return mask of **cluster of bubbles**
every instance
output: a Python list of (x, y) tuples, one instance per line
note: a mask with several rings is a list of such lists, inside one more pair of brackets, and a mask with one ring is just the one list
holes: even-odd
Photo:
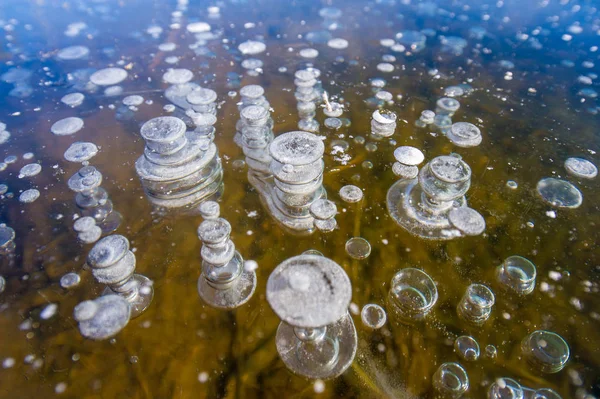
[[(162, 80), (169, 85), (164, 94), (171, 103), (163, 109), (176, 115), (150, 119), (140, 129), (146, 146), (135, 167), (150, 203), (167, 208), (196, 207), (204, 219), (197, 231), (201, 244), (202, 267), (198, 285), (199, 296), (209, 305), (226, 310), (238, 307), (250, 300), (256, 288), (256, 262), (244, 261), (230, 237), (232, 229), (215, 201), (223, 189), (223, 169), (216, 144), (217, 92), (193, 82), (194, 74), (187, 68), (168, 69)], [(342, 103), (330, 102), (319, 81), (321, 72), (311, 65), (293, 74), (300, 130), (274, 136), (270, 105), (261, 86), (249, 85), (241, 88), (236, 139), (243, 151), (248, 169), (248, 178), (275, 219), (294, 233), (335, 231), (338, 208), (334, 201), (327, 199), (323, 181), (325, 169), (323, 140), (315, 134), (321, 128), (316, 118), (316, 107), (323, 99), (324, 126), (334, 132), (349, 124)], [(341, 374), (351, 365), (357, 351), (357, 333), (348, 311), (352, 290), (349, 277), (339, 265), (315, 251), (285, 260), (270, 275), (266, 291), (267, 300), (281, 321), (276, 338), (276, 347), (287, 368), (309, 378), (331, 378)], [(98, 283), (108, 285), (103, 296), (77, 304), (73, 313), (83, 336), (97, 340), (114, 336), (149, 306), (154, 293), (151, 280), (135, 273), (136, 259), (124, 235), (100, 237), (117, 229), (122, 220), (102, 186), (102, 173), (88, 162), (100, 151), (93, 142), (74, 142), (64, 153), (65, 160), (83, 165), (68, 181), (69, 188), (77, 193), (76, 202), (83, 216), (76, 218), (73, 227), (80, 242), (94, 245), (86, 261)], [(441, 240), (482, 234), (486, 227), (483, 216), (467, 206), (466, 196), (471, 184), (471, 168), (456, 154), (435, 157), (419, 170), (426, 156), (415, 146), (396, 147), (392, 169), (399, 180), (388, 190), (387, 205), (392, 218), (407, 231), (423, 238)], [(427, 318), (438, 301), (438, 285), (423, 270), (407, 267), (394, 274), (386, 303), (391, 315), (406, 324), (420, 323)], [(423, 110), (415, 125), (421, 129), (433, 124), (457, 147), (468, 148), (482, 144), (481, 130), (472, 123), (451, 120), (462, 104), (456, 99), (469, 93), (469, 85), (447, 86), (434, 111)], [(128, 68), (112, 66), (98, 70), (75, 70), (69, 78), (74, 91), (63, 96), (60, 102), (74, 109), (84, 103), (87, 95), (104, 87), (104, 96), (122, 96)], [(520, 352), (535, 372), (555, 373), (563, 369), (570, 356), (568, 344), (555, 332), (536, 330), (523, 339)], [(536, 287), (536, 266), (526, 258), (511, 255), (496, 268), (496, 279), (510, 294), (529, 295)], [(460, 320), (479, 327), (489, 319), (496, 299), (490, 287), (476, 283), (469, 286), (455, 309)], [(543, 200), (557, 208), (578, 208), (584, 199), (577, 186), (565, 180), (552, 177), (539, 180), (536, 189)], [(458, 363), (443, 363), (432, 377), (434, 390), (448, 397), (460, 397), (470, 389), (467, 371)], [(342, 27), (342, 11), (331, 6), (319, 11), (325, 31), (311, 32), (304, 37), (311, 43), (326, 43), (330, 49), (344, 50), (350, 43), (329, 33)], [(426, 29), (398, 31), (394, 39), (381, 39), (381, 45), (397, 53), (416, 54), (426, 49), (427, 37), (437, 34)], [(526, 396), (549, 399), (559, 396), (547, 387), (533, 391), (508, 378), (499, 378), (489, 387), (488, 398), (521, 398)], [(263, 72), (263, 61), (254, 57), (266, 51), (266, 44), (260, 40), (246, 40), (236, 47), (245, 58), (240, 63), (250, 77)], [(373, 112), (370, 127), (374, 140), (388, 139), (395, 134), (397, 114), (378, 108)], [(32, 93), (30, 69), (10, 68), (0, 78), (13, 86), (10, 95), (24, 98)], [(198, 40), (190, 48), (198, 55), (208, 55), (207, 41), (220, 37), (207, 22), (190, 22), (185, 29)], [(597, 166), (583, 158), (568, 158), (563, 164), (568, 174), (581, 180), (597, 177)], [(454, 349), (465, 362), (478, 361), (482, 351), (474, 337), (463, 335), (454, 340)], [(364, 325), (375, 330), (385, 326), (388, 315), (382, 306), (370, 303), (359, 312)], [(84, 129), (84, 119), (71, 115), (54, 122), (49, 130), (56, 136), (70, 136)], [(383, 78), (371, 79), (373, 97), (365, 101), (376, 108), (395, 104)], [(371, 255), (371, 244), (362, 237), (351, 237), (345, 244), (346, 253), (357, 261)], [(55, 56), (61, 63), (87, 59), (91, 49), (80, 44), (58, 50)], [(439, 36), (442, 52), (460, 57), (468, 45), (463, 37)], [(0, 223), (0, 254), (10, 256), (15, 251), (15, 230)], [(348, 185), (341, 188), (338, 195), (346, 203), (361, 203), (364, 194), (359, 187)], [(29, 163), (20, 169), (18, 178), (31, 178), (42, 172), (41, 163)], [(396, 57), (387, 53), (376, 67), (382, 73), (394, 73)], [(77, 273), (66, 273), (59, 282), (65, 290), (77, 286), (81, 279)], [(434, 3), (422, 2), (416, 6), (419, 15), (436, 15), (438, 8)], [(121, 103), (131, 110), (145, 102), (141, 95), (127, 95)], [(23, 191), (18, 198), (23, 204), (35, 201), (41, 194), (34, 188)], [(470, 27), (469, 36), (479, 41), (488, 35), (484, 27)], [(65, 35), (74, 36), (87, 29), (85, 25), (70, 24)], [(320, 54), (315, 48), (303, 48), (298, 54), (312, 60)], [(43, 309), (41, 318), (48, 319), (56, 313), (55, 303)], [(0, 122), (0, 144), (6, 143), (12, 136)], [(157, 39), (162, 33), (162, 27), (152, 25), (146, 33)], [(158, 45), (160, 52), (172, 52), (178, 45), (169, 42)], [(583, 88), (578, 94), (589, 99), (598, 96), (592, 88)], [(220, 7), (209, 7), (208, 18), (220, 19)], [(539, 40), (520, 36), (516, 38), (538, 48)], [(580, 75), (577, 82), (591, 86), (594, 78)], [(486, 346), (485, 355), (495, 357), (496, 347)], [(165, 59), (168, 64), (177, 64), (178, 56)], [(511, 70), (515, 65), (506, 60), (500, 64)], [(173, 14), (173, 23), (180, 23), (180, 14)], [(0, 276), (0, 294), (7, 282)], [(9, 189), (2, 184), (2, 196)], [(185, 10), (187, 1), (178, 2)]]

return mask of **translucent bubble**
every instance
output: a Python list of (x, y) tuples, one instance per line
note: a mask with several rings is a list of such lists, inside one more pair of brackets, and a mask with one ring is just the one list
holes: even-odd
[(10, 139), (11, 135), (8, 131), (4, 130), (0, 131), (0, 145), (5, 143)]
[(497, 357), (497, 348), (493, 345), (490, 344), (485, 347), (485, 355), (487, 358), (494, 359)]
[(245, 69), (251, 70), (255, 69), (262, 68), (264, 64), (262, 60), (257, 59), (253, 58), (249, 58), (242, 61), (241, 66)]
[(38, 174), (42, 171), (42, 167), (40, 164), (36, 163), (32, 163), (24, 166), (20, 169), (18, 178), (32, 177)]
[(77, 46), (72, 46), (61, 49), (56, 55), (58, 59), (63, 60), (73, 60), (85, 58), (90, 52), (89, 48), (85, 46), (75, 45)]
[(516, 181), (510, 180), (508, 182), (507, 180), (506, 186), (510, 189), (514, 190), (518, 188), (518, 183)]
[(87, 161), (95, 156), (98, 152), (98, 147), (94, 143), (86, 142), (76, 142), (71, 144), (64, 154), (64, 157), (67, 161), (72, 162), (81, 163)]
[(382, 327), (386, 323), (387, 317), (385, 310), (380, 306), (376, 304), (366, 304), (363, 308), (361, 312), (361, 319), (364, 325), (370, 328), (374, 329), (378, 329)]
[(326, 220), (334, 217), (337, 213), (337, 207), (334, 202), (326, 199), (320, 199), (313, 202), (310, 207), (310, 213), (314, 218), (322, 220)]
[(417, 166), (412, 166), (403, 164), (399, 162), (395, 162), (392, 166), (392, 172), (397, 176), (401, 178), (408, 179), (413, 179), (418, 176), (419, 170)]
[(469, 389), (469, 381), (467, 373), (461, 365), (457, 363), (442, 363), (432, 378), (433, 382), (434, 388), (445, 397), (452, 398), (459, 398)]
[(208, 23), (204, 22), (194, 22), (189, 24), (188, 24), (186, 28), (188, 32), (193, 33), (202, 33), (211, 31), (211, 27)]
[(326, 118), (324, 122), (325, 127), (329, 128), (330, 129), (334, 129), (336, 130), (342, 127), (342, 121), (338, 118)]
[(465, 206), (451, 209), (448, 215), (451, 224), (465, 234), (473, 236), (481, 234), (485, 229), (486, 225), (483, 216), (473, 209)]
[(420, 269), (412, 268), (405, 268), (396, 273), (392, 280), (389, 295), (391, 302), (401, 317), (408, 319), (415, 320), (421, 319), (429, 313), (437, 301), (438, 297), (438, 293), (436, 285), (429, 275)]
[(6, 281), (4, 277), (2, 276), (0, 276), (0, 294), (4, 292), (6, 285)]
[(363, 192), (359, 187), (352, 185), (347, 185), (342, 187), (339, 191), (340, 198), (345, 202), (350, 203), (356, 203), (361, 201), (363, 197)]
[(523, 390), (521, 386), (518, 382), (513, 379), (509, 378), (498, 378), (495, 382), (491, 384), (488, 394), (489, 399), (523, 399), (524, 395)]
[(347, 40), (340, 38), (336, 38), (329, 40), (327, 44), (330, 48), (337, 49), (343, 49), (347, 48), (349, 44)]
[(478, 359), (480, 355), (480, 350), (479, 346), (477, 342), (473, 337), (467, 336), (460, 336), (455, 340), (454, 347), (457, 353), (467, 361), (474, 361)]
[(67, 289), (72, 288), (80, 284), (81, 279), (79, 275), (71, 272), (66, 274), (61, 277), (60, 282), (61, 287)]
[(75, 133), (82, 129), (84, 125), (84, 121), (80, 118), (76, 117), (68, 117), (55, 122), (51, 127), (51, 131), (53, 134), (61, 136), (74, 134)]
[(393, 72), (395, 68), (393, 65), (394, 64), (386, 63), (379, 63), (377, 66), (377, 70), (379, 70), (381, 72), (388, 73)]
[(192, 80), (193, 76), (193, 72), (188, 69), (180, 68), (178, 69), (172, 68), (163, 74), (163, 79), (166, 83), (176, 85), (182, 85)]
[(53, 317), (57, 313), (58, 309), (58, 305), (54, 303), (49, 303), (40, 313), (40, 318), (43, 320), (47, 320)]
[(144, 101), (143, 97), (139, 95), (132, 95), (125, 97), (122, 101), (124, 105), (131, 106), (137, 106), (141, 105)]
[(254, 55), (262, 53), (266, 50), (266, 45), (265, 43), (253, 40), (249, 40), (239, 44), (238, 49), (242, 54), (249, 55)]
[(369, 242), (365, 239), (361, 237), (353, 237), (346, 242), (345, 247), (346, 253), (350, 256), (355, 259), (365, 259), (370, 255), (371, 251), (371, 246)]
[(537, 371), (544, 373), (555, 373), (563, 369), (570, 356), (570, 350), (568, 345), (564, 339), (559, 335), (553, 332), (542, 330), (537, 330), (532, 333), (523, 340), (521, 347), (523, 354), (531, 366)]
[(97, 71), (93, 73), (90, 77), (90, 81), (94, 84), (100, 86), (110, 86), (115, 85), (120, 83), (126, 79), (128, 75), (127, 71), (121, 68), (109, 67)]
[(22, 203), (31, 203), (38, 199), (40, 195), (40, 192), (36, 189), (28, 189), (21, 193), (19, 197), (19, 201)]
[(543, 200), (552, 205), (559, 208), (576, 208), (580, 206), (583, 200), (582, 193), (572, 184), (566, 181), (554, 178), (544, 178), (537, 183), (537, 191)]
[(317, 50), (313, 48), (304, 48), (306, 49), (302, 49), (299, 51), (299, 55), (304, 58), (310, 58), (308, 59), (316, 58), (319, 54), (318, 50)]
[(81, 93), (71, 93), (66, 95), (61, 98), (61, 102), (69, 106), (74, 107), (81, 105), (85, 98), (85, 95)]
[(414, 147), (408, 146), (402, 146), (394, 149), (394, 156), (397, 161), (405, 165), (418, 165), (423, 162), (424, 158), (424, 154), (418, 149)]
[(566, 160), (564, 164), (566, 170), (571, 174), (577, 177), (589, 179), (592, 179), (596, 177), (598, 173), (597, 167), (591, 162), (583, 158), (579, 158), (571, 157)]
[(465, 148), (477, 146), (482, 143), (482, 137), (480, 129), (476, 126), (470, 123), (466, 122), (458, 122), (453, 124), (450, 129), (447, 133), (447, 137), (457, 146)]

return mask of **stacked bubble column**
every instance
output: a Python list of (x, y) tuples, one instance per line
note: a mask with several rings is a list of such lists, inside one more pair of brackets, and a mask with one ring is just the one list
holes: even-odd
[[(258, 85), (248, 85), (241, 88), (240, 92), (241, 100), (237, 105), (240, 113), (240, 118), (236, 124), (236, 133), (234, 137), (234, 141), (238, 146), (242, 147), (242, 132), (244, 125), (241, 115), (244, 108), (251, 106), (258, 106), (263, 108), (270, 113), (270, 104), (267, 100), (264, 94), (264, 89)], [(274, 124), (273, 119), (269, 117), (267, 125), (271, 130)]]
[(94, 166), (84, 166), (68, 180), (68, 187), (73, 191), (77, 193), (75, 199), (78, 207), (83, 215), (93, 217), (103, 233), (108, 233), (112, 232), (118, 228), (122, 220), (122, 215), (118, 212), (113, 210), (113, 203), (109, 198), (107, 192), (100, 186), (104, 177)]
[(186, 125), (181, 119), (173, 117), (158, 117), (152, 119), (144, 124), (141, 129), (141, 134), (146, 143), (144, 153), (136, 162), (136, 170), (150, 202), (159, 207), (170, 208), (190, 207), (212, 196), (218, 196), (222, 188), (223, 173), (221, 163), (216, 146), (208, 136), (194, 141), (188, 140), (186, 133)]
[(243, 152), (246, 157), (246, 162), (248, 166), (248, 178), (251, 184), (260, 191), (263, 190), (262, 186), (266, 184), (266, 180), (271, 176), (270, 166), (272, 158), (269, 152), (269, 146), (275, 137), (267, 122), (271, 119), (269, 111), (262, 107), (257, 105), (252, 105), (242, 109), (240, 114), (242, 123), (242, 140), (241, 140)]
[(319, 99), (319, 90), (316, 88), (318, 83), (317, 78), (320, 73), (315, 69), (304, 69), (296, 72), (294, 83), (296, 87), (295, 96), (297, 103), (297, 108), (300, 120), (298, 124), (299, 129), (310, 132), (319, 132), (319, 123), (315, 120), (316, 112), (316, 103)]
[(452, 156), (440, 156), (435, 158), (423, 167), (415, 179), (402, 179), (396, 182), (389, 190), (387, 196), (387, 204), (389, 213), (396, 222), (411, 233), (427, 239), (447, 240), (468, 235), (480, 235), (485, 229), (485, 221), (481, 215), (473, 209), (468, 207), (465, 195), (470, 187), (471, 181), (471, 169), (462, 159)]
[(273, 184), (270, 196), (266, 198), (267, 204), (273, 216), (286, 227), (298, 233), (304, 232), (311, 233), (314, 229), (314, 219), (310, 212), (310, 206), (319, 199), (326, 197), (326, 192), (322, 184), (324, 167), (323, 157), (324, 147), (322, 140), (316, 135), (301, 131), (296, 131), (283, 134), (274, 139), (269, 148), (272, 159), (270, 170), (273, 177)]
[(117, 294), (127, 300), (131, 306), (131, 317), (135, 318), (145, 311), (152, 301), (154, 292), (152, 281), (143, 275), (135, 274), (136, 262), (135, 255), (130, 251), (129, 242), (126, 237), (119, 235), (110, 235), (98, 241), (89, 253), (87, 259), (87, 264), (92, 270), (93, 277), (100, 283), (107, 285), (104, 295)]
[(234, 242), (230, 239), (231, 225), (224, 219), (219, 217), (218, 203), (211, 201), (207, 201), (211, 209), (206, 206), (201, 206), (201, 213), (205, 219), (197, 229), (198, 236), (202, 243), (201, 253), (202, 263), (202, 271), (198, 281), (198, 291), (201, 298), (209, 305), (216, 308), (229, 309), (239, 307), (248, 301), (254, 293), (257, 284), (256, 273), (252, 270), (245, 270), (243, 258), (235, 248)]

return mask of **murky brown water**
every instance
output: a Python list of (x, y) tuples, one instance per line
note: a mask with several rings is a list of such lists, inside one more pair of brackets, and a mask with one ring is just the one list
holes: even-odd
[[(455, 19), (414, 17), (414, 6), (392, 6), (362, 2), (335, 3), (344, 11), (344, 27), (333, 34), (351, 42), (347, 50), (336, 50), (315, 43), (321, 54), (315, 61), (326, 91), (343, 97), (351, 127), (325, 139), (326, 147), (335, 137), (349, 141), (351, 159), (345, 166), (327, 154), (324, 184), (330, 198), (338, 204), (338, 229), (329, 234), (315, 233), (307, 237), (290, 236), (274, 222), (247, 181), (246, 170), (235, 170), (231, 163), (244, 155), (233, 142), (239, 97), (229, 98), (226, 72), (242, 73), (241, 85), (261, 84), (274, 110), (275, 135), (298, 129), (292, 74), (302, 62), (296, 51), (309, 45), (296, 35), (321, 28), (317, 2), (284, 4), (274, 1), (222, 4), (220, 19), (208, 21), (234, 44), (263, 34), (269, 52), (258, 57), (266, 63), (259, 77), (244, 75), (237, 56), (218, 40), (207, 44), (217, 57), (195, 56), (186, 46), (194, 41), (184, 30), (169, 30), (169, 14), (177, 8), (172, 1), (92, 2), (82, 9), (80, 1), (1, 5), (0, 19), (18, 18), (12, 42), (30, 55), (31, 61), (19, 61), (34, 72), (32, 97), (20, 99), (3, 95), (0, 111), (13, 136), (1, 149), (4, 156), (32, 151), (45, 169), (33, 179), (16, 179), (22, 158), (0, 174), (16, 198), (0, 200), (0, 219), (16, 230), (16, 257), (12, 265), (4, 258), (0, 270), (8, 285), (0, 297), (0, 359), (15, 358), (14, 367), (0, 369), (0, 398), (64, 397), (69, 398), (258, 398), (315, 396), (314, 382), (291, 374), (278, 357), (274, 337), (279, 320), (265, 301), (265, 285), (271, 271), (283, 260), (313, 248), (340, 264), (352, 280), (354, 305), (384, 304), (392, 276), (403, 267), (419, 267), (438, 283), (439, 300), (426, 322), (411, 326), (399, 324), (391, 315), (383, 330), (365, 329), (358, 315), (352, 315), (359, 335), (359, 349), (352, 367), (340, 377), (326, 382), (322, 397), (426, 397), (431, 394), (431, 377), (442, 362), (459, 361), (468, 372), (471, 387), (466, 397), (484, 398), (490, 383), (500, 377), (511, 377), (531, 388), (551, 387), (565, 398), (600, 393), (600, 308), (598, 298), (599, 239), (598, 181), (569, 178), (561, 165), (568, 156), (584, 156), (598, 164), (599, 137), (600, 121), (580, 104), (572, 83), (583, 72), (559, 66), (561, 58), (577, 59), (576, 47), (552, 49), (552, 42), (535, 56), (504, 41), (520, 27), (543, 23), (544, 10), (529, 19), (516, 11), (510, 14), (514, 25), (500, 26), (496, 16), (484, 26), (495, 35), (479, 47), (472, 39), (463, 57), (440, 53), (437, 39), (429, 39), (426, 51), (409, 56), (397, 54), (396, 71), (387, 75), (374, 68), (386, 50), (377, 43), (403, 29), (422, 28), (443, 29), (466, 38), (468, 26)], [(192, 69), (199, 83), (217, 91), (220, 102), (216, 142), (223, 160), (225, 189), (220, 209), (233, 227), (232, 238), (243, 257), (258, 261), (258, 286), (252, 300), (235, 311), (223, 312), (204, 305), (197, 294), (201, 243), (195, 235), (200, 216), (156, 214), (146, 199), (133, 165), (144, 149), (138, 126), (152, 117), (163, 115), (165, 57), (174, 54), (182, 57), (176, 67)], [(63, 160), (64, 150), (76, 140), (95, 142), (102, 149), (92, 162), (104, 175), (104, 186), (124, 220), (117, 232), (128, 237), (137, 257), (137, 271), (154, 280), (155, 296), (151, 307), (110, 341), (96, 342), (83, 339), (71, 314), (76, 303), (99, 295), (103, 290), (83, 267), (89, 247), (77, 244), (70, 222), (77, 209), (66, 181), (79, 168)], [(468, 204), (482, 213), (488, 226), (484, 235), (445, 242), (426, 241), (408, 234), (389, 217), (385, 205), (386, 192), (396, 179), (391, 170), (395, 146), (410, 145), (422, 149), (427, 159), (457, 151), (474, 171)], [(80, 67), (103, 68), (120, 59), (131, 65), (124, 92), (139, 93), (154, 104), (140, 104), (131, 121), (118, 121), (108, 105), (122, 99), (87, 93), (83, 106), (71, 109), (58, 101), (69, 89), (62, 85), (38, 85)], [(481, 147), (458, 149), (442, 136), (413, 126), (422, 109), (432, 109), (446, 86), (469, 80), (476, 92), (460, 99), (461, 107), (455, 118), (479, 124), (484, 137)], [(371, 111), (363, 101), (372, 95), (368, 78), (385, 77), (388, 91), (404, 96), (391, 108), (399, 117), (394, 146), (387, 140), (377, 143), (377, 151), (369, 152), (351, 139), (359, 135), (368, 139)], [(531, 370), (521, 357), (520, 340), (536, 328), (558, 332), (570, 344), (571, 358), (563, 372), (543, 376)], [(537, 290), (523, 298), (504, 291), (494, 277), (495, 268), (509, 255), (523, 255), (537, 264)], [(471, 328), (457, 318), (455, 308), (468, 284), (485, 283), (497, 294), (491, 318), (482, 328)], [(573, 210), (557, 210), (555, 219), (545, 213), (553, 208), (539, 200), (534, 189), (539, 178), (560, 175), (577, 185), (584, 195), (583, 206)], [(482, 349), (489, 344), (498, 347), (498, 358), (465, 362), (453, 351), (453, 340), (460, 335), (473, 335)], [(45, 55), (72, 44), (85, 44), (93, 51), (90, 60), (59, 64)], [(67, 116), (82, 116), (86, 126), (73, 136), (57, 137), (50, 133), (51, 124)], [(372, 254), (365, 260), (354, 260), (345, 253), (344, 244), (352, 236), (362, 236), (372, 244)], [(343, 203), (336, 192), (347, 183), (364, 188), (365, 200), (357, 205)], [(82, 20), (95, 32), (89, 37), (65, 38), (62, 33), (68, 23)], [(82, 284), (69, 291), (60, 288), (59, 277), (72, 270), (81, 274)], [(19, 204), (18, 192), (34, 185), (43, 195), (32, 204)], [(513, 81), (505, 81), (497, 62), (505, 58), (516, 63)], [(188, 6), (181, 19), (204, 18), (207, 4)], [(39, 313), (49, 303), (58, 303), (58, 314), (49, 320), (40, 320)], [(157, 50), (157, 45), (168, 40), (180, 46), (168, 55)], [(166, 29), (158, 40), (144, 32), (153, 23)], [(43, 361), (38, 369), (23, 360), (30, 354)], [(427, 72), (435, 66), (443, 77), (434, 80)], [(59, 395), (54, 392), (58, 383), (67, 383), (66, 391)], [(3, 61), (17, 60), (4, 46)], [(507, 180), (519, 182), (517, 191), (506, 187)], [(550, 270), (561, 273), (559, 282), (548, 277)], [(257, 22), (256, 28), (243, 29), (244, 22)], [(546, 293), (538, 289), (543, 282), (550, 285)], [(484, 46), (493, 50), (491, 56), (480, 51)], [(209, 375), (205, 382), (198, 381), (201, 373)], [(460, 12), (457, 4), (443, 7)], [(2, 82), (3, 93), (12, 87)], [(345, 62), (332, 62), (340, 54)], [(141, 39), (129, 35), (139, 31)]]

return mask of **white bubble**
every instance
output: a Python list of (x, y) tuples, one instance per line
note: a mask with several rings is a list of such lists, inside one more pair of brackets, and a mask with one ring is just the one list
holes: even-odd
[(22, 203), (31, 203), (38, 199), (40, 195), (40, 192), (36, 189), (28, 189), (21, 193), (19, 197), (19, 201)]
[(75, 133), (82, 129), (84, 125), (84, 121), (80, 118), (76, 117), (68, 117), (55, 122), (51, 127), (51, 132), (56, 135), (62, 136), (74, 134)]

